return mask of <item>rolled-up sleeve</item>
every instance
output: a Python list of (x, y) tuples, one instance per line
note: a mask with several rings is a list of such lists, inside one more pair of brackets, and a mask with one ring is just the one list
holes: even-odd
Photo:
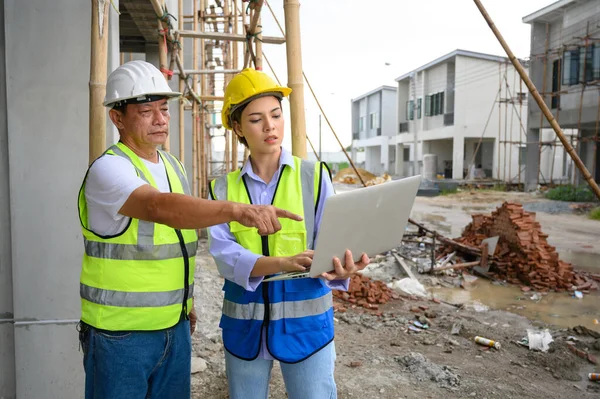
[(209, 250), (216, 262), (219, 273), (226, 279), (235, 283), (249, 291), (255, 291), (257, 287), (262, 281), (264, 277), (249, 277), (257, 261), (263, 255), (257, 255), (243, 247), (236, 241), (227, 223), (218, 225), (209, 228)]
[[(329, 172), (324, 166), (322, 172), (321, 189), (321, 193), (317, 207), (317, 211), (315, 217), (315, 229), (314, 233), (315, 241), (315, 248), (317, 240), (326, 199), (330, 196), (335, 194), (335, 193)], [(327, 286), (332, 289), (347, 291), (349, 287), (349, 279), (345, 279), (343, 280), (332, 280), (334, 281), (324, 280)]]

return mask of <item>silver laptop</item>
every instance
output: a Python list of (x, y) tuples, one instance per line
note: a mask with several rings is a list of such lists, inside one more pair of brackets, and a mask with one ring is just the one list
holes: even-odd
[(366, 253), (369, 257), (395, 248), (400, 245), (405, 229), (421, 180), (421, 176), (415, 176), (374, 186), (359, 189), (331, 196), (326, 200), (314, 255), (312, 265), (309, 271), (280, 273), (263, 280), (268, 281), (313, 277), (333, 270), (332, 260), (335, 255), (344, 263), (346, 248), (351, 251), (355, 261), (359, 260), (362, 253)]

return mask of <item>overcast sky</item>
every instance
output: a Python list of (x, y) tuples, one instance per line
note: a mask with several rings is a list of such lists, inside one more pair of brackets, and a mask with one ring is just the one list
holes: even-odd
[[(344, 145), (351, 144), (351, 127), (350, 104), (352, 99), (383, 85), (397, 86), (394, 79), (456, 49), (461, 49), (505, 56), (504, 51), (481, 15), (474, 2), (470, 0), (370, 0), (301, 0), (300, 12), (303, 68), (325, 111)], [(517, 57), (528, 58), (530, 46), (530, 26), (522, 22), (523, 17), (550, 4), (554, 0), (482, 0), (483, 4)], [(283, 83), (287, 83), (287, 70), (285, 45), (264, 44), (263, 49)], [(318, 109), (305, 83), (305, 100), (307, 133), (316, 145), (318, 136)], [(266, 5), (262, 13), (263, 35), (280, 36), (279, 30)], [(322, 134), (323, 151), (339, 151), (339, 146), (323, 119)], [(284, 28), (283, 1), (271, 0), (270, 4)], [(291, 149), (289, 113), (286, 120), (285, 148)], [(271, 73), (265, 61), (264, 72)]]

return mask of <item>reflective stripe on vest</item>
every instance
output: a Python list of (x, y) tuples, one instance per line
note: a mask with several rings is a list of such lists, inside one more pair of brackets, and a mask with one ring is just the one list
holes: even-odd
[[(323, 313), (333, 306), (332, 295), (327, 295), (319, 298), (297, 301), (292, 301), (272, 303), (269, 305), (270, 313), (270, 321), (276, 321), (285, 318), (295, 318), (315, 316)], [(238, 304), (228, 300), (224, 300), (222, 311), (224, 315), (235, 319), (246, 320), (258, 320), (262, 321), (264, 318), (264, 304), (254, 302), (247, 304)]]
[[(167, 226), (133, 218), (124, 232), (111, 236), (100, 236), (88, 229), (87, 208), (84, 195), (86, 176), (80, 192), (79, 204), (85, 250), (80, 285), (80, 294), (82, 301), (82, 320), (95, 327), (108, 330), (155, 330), (171, 327), (179, 321), (183, 308), (191, 309), (191, 300), (193, 293), (193, 273), (195, 268), (194, 257), (197, 250), (197, 236), (195, 230), (176, 230)], [(189, 187), (183, 167), (174, 156), (159, 150), (159, 155), (163, 162), (172, 192), (184, 194), (189, 193)], [(156, 188), (156, 183), (144, 164), (133, 152), (122, 143), (118, 143), (107, 150), (107, 156), (118, 156), (130, 161), (140, 179)], [(185, 264), (189, 265), (188, 275), (184, 274)], [(187, 299), (184, 305), (187, 290)]]

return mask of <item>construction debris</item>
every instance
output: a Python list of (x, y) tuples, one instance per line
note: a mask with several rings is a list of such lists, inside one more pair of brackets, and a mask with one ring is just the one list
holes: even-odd
[[(343, 168), (334, 176), (333, 181), (334, 183), (355, 184), (359, 183), (358, 177), (352, 168)], [(361, 168), (357, 168), (358, 172), (362, 178), (366, 182), (375, 179), (377, 176)]]
[[(356, 305), (361, 306), (366, 309), (377, 310), (380, 304), (386, 303), (391, 299), (397, 299), (401, 296), (389, 289), (384, 282), (372, 280), (368, 277), (357, 273), (350, 278), (349, 288), (347, 292), (335, 290), (333, 292), (334, 297), (338, 298)], [(335, 310), (343, 312), (346, 310), (343, 306), (338, 306)]]
[[(560, 260), (555, 248), (547, 243), (547, 235), (542, 233), (540, 224), (535, 221), (535, 213), (524, 211), (521, 204), (506, 202), (490, 215), (477, 214), (472, 216), (472, 221), (465, 229), (462, 236), (455, 240), (468, 247), (479, 247), (484, 239), (496, 235), (500, 237), (494, 263), (490, 272), (492, 276), (505, 279), (511, 283), (529, 285), (542, 292), (553, 289), (557, 291), (574, 290), (588, 291), (598, 289), (598, 285), (592, 277), (574, 271), (572, 264)], [(444, 253), (450, 253), (456, 249), (456, 245), (448, 246)]]

